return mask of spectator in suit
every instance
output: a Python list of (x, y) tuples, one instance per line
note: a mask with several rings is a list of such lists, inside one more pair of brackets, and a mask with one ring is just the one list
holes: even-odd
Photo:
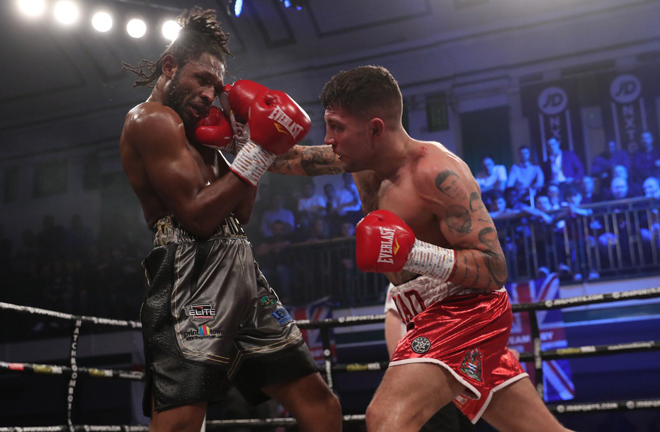
[(530, 188), (541, 189), (545, 180), (544, 174), (540, 166), (536, 165), (531, 162), (531, 151), (530, 147), (525, 145), (520, 147), (519, 152), (520, 163), (512, 165), (507, 182), (507, 188), (513, 187), (520, 190), (526, 190)]
[(600, 179), (601, 185), (602, 186), (608, 187), (612, 177), (612, 172), (616, 165), (621, 165), (628, 171), (632, 165), (627, 151), (617, 149), (616, 142), (614, 141), (609, 141), (606, 150), (602, 152), (593, 159), (591, 167), (591, 175)]
[(660, 149), (654, 147), (654, 139), (652, 134), (645, 130), (641, 135), (642, 147), (638, 152), (633, 155), (632, 166), (635, 180), (641, 183), (647, 178), (651, 176), (660, 177)]
[(486, 155), (482, 160), (482, 166), (481, 171), (477, 174), (475, 178), (481, 189), (482, 194), (491, 191), (504, 191), (507, 181), (507, 175), (506, 168), (502, 165), (496, 165), (492, 157)]
[(559, 140), (553, 137), (547, 141), (548, 153), (548, 159), (544, 162), (542, 166), (545, 176), (545, 182), (557, 184), (570, 184), (576, 181), (580, 181), (584, 175), (584, 169), (582, 164), (576, 154), (569, 150), (561, 150)]

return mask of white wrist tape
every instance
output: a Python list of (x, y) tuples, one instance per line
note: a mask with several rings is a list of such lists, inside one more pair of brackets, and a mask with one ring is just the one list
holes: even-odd
[(404, 266), (404, 270), (433, 277), (443, 282), (447, 281), (453, 270), (455, 263), (455, 250), (448, 249), (418, 240), (415, 240), (413, 248), (409, 254), (407, 262)]
[(235, 173), (240, 177), (251, 184), (256, 187), (260, 178), (270, 166), (277, 156), (249, 140), (239, 151), (230, 168)]

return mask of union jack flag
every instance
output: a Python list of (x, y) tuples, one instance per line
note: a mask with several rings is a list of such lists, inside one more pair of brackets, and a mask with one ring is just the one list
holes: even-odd
[[(318, 321), (333, 318), (332, 309), (328, 304), (328, 298), (322, 298), (305, 306), (294, 309), (293, 314), (295, 320), (303, 320)], [(314, 359), (318, 364), (323, 365), (324, 361), (322, 335), (320, 329), (300, 329), (306, 344), (307, 344)], [(336, 360), (336, 348), (332, 329), (329, 329), (331, 352), (334, 360)]]
[[(569, 360), (551, 360), (543, 362), (544, 398), (547, 402), (562, 400), (570, 400), (574, 398), (575, 390), (572, 380)], [(556, 273), (551, 273), (547, 277), (534, 280), (524, 283), (511, 283), (506, 286), (512, 304), (538, 302), (560, 298), (560, 281)], [(536, 312), (542, 344), (541, 349), (555, 349), (568, 347), (563, 324), (562, 312), (559, 310), (541, 311)], [(508, 346), (521, 352), (533, 352), (533, 346), (531, 338), (528, 312), (514, 314), (512, 328)], [(523, 366), (528, 372), (533, 370), (533, 363), (523, 364)], [(533, 382), (534, 377), (530, 374)]]

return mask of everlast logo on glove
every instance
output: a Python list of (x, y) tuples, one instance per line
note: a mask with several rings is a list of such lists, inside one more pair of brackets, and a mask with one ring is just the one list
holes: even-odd
[(279, 106), (275, 106), (275, 107), (268, 117), (276, 122), (275, 126), (281, 133), (287, 133), (278, 126), (284, 127), (291, 135), (293, 139), (297, 139), (297, 136), (303, 131), (303, 127), (295, 123)]
[(396, 245), (393, 249), (394, 237), (395, 229), (391, 229), (382, 227), (379, 227), (381, 237), (380, 250), (379, 256), (377, 262), (382, 263), (388, 263), (393, 264), (393, 257), (398, 252), (399, 246), (397, 242)]

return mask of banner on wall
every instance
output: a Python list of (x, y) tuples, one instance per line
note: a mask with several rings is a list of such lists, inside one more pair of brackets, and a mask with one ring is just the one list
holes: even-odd
[(620, 148), (627, 150), (631, 154), (637, 151), (640, 146), (641, 131), (649, 130), (649, 121), (645, 104), (645, 99), (642, 95), (642, 82), (635, 74), (622, 74), (614, 77), (611, 81), (609, 91), (611, 99), (612, 124), (615, 140)]
[[(543, 362), (544, 400), (548, 402), (574, 399), (575, 391), (572, 378), (569, 360), (551, 360)], [(530, 303), (558, 299), (560, 291), (560, 281), (556, 273), (552, 273), (546, 277), (523, 283), (511, 283), (506, 286), (512, 304), (519, 303)], [(568, 346), (565, 334), (562, 314), (562, 310), (536, 311), (543, 350), (563, 348)], [(529, 316), (526, 312), (514, 314), (508, 346), (521, 352), (533, 352), (533, 344), (530, 331)], [(530, 378), (534, 383), (533, 362), (522, 363), (526, 371), (530, 374)]]
[(536, 148), (541, 161), (545, 161), (547, 157), (547, 149), (545, 143), (553, 137), (560, 141), (562, 149), (575, 151), (579, 157), (583, 157), (584, 153), (582, 133), (582, 127), (577, 94), (574, 82), (565, 81), (532, 86), (522, 87), (521, 92), (523, 113), (530, 121), (531, 142)]

